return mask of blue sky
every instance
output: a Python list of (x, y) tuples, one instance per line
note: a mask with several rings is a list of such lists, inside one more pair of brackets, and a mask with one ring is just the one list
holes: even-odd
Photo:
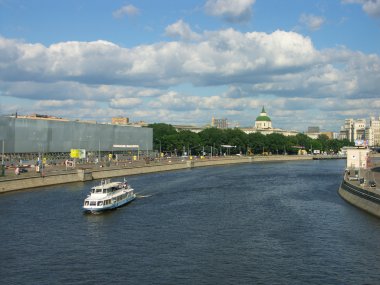
[(0, 114), (24, 114), (41, 113), (72, 119), (85, 119), (107, 122), (114, 116), (127, 116), (131, 121), (160, 122), (202, 126), (210, 123), (212, 117), (227, 118), (231, 126), (251, 127), (264, 105), (275, 127), (303, 131), (309, 126), (318, 126), (325, 131), (338, 131), (345, 118), (367, 118), (380, 115), (380, 0), (196, 0), (180, 1), (172, 0), (154, 1), (64, 0), (0, 0)]

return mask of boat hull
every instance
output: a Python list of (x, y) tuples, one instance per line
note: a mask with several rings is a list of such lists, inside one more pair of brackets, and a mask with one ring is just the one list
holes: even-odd
[(108, 205), (102, 206), (83, 206), (84, 211), (93, 213), (97, 213), (101, 212), (118, 208), (127, 204), (133, 201), (136, 197), (135, 193), (133, 196), (131, 196), (119, 201), (115, 201), (114, 203)]

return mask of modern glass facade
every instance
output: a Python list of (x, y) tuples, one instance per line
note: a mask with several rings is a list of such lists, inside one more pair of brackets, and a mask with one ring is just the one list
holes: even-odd
[(141, 151), (151, 151), (153, 142), (153, 130), (150, 128), (126, 126), (106, 124), (89, 123), (72, 121), (45, 120), (9, 117), (0, 117), (0, 147), (2, 150), (2, 144), (4, 140), (4, 153), (69, 153), (71, 149), (84, 149), (87, 151), (115, 151), (114, 145), (138, 145)]

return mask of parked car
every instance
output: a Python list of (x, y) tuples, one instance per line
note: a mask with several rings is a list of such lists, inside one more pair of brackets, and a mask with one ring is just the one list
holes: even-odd
[(19, 171), (19, 173), (25, 173), (29, 171), (25, 168), (20, 168)]
[(369, 186), (372, 187), (376, 187), (376, 185), (375, 181), (369, 181)]

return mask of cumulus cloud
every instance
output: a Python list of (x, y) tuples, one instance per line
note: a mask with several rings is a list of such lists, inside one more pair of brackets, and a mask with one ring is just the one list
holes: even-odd
[(118, 109), (122, 108), (125, 109), (134, 108), (138, 106), (143, 103), (142, 99), (138, 98), (130, 98), (118, 97), (120, 98), (115, 98), (111, 99), (110, 104), (111, 107), (114, 108)]
[[(270, 34), (254, 32), (250, 33), (242, 33), (232, 29), (222, 31), (206, 32), (198, 42), (170, 42), (143, 46), (127, 49), (105, 41), (85, 42), (63, 42), (46, 47), (39, 44), (32, 44), (0, 38), (0, 52), (1, 56), (0, 73), (4, 95), (14, 96), (74, 99), (79, 97), (100, 100), (106, 100), (120, 94), (126, 97), (161, 96), (163, 92), (156, 88), (164, 88), (183, 83), (191, 83), (197, 86), (242, 85), (229, 90), (229, 97), (234, 98), (262, 93), (289, 97), (296, 90), (308, 91), (304, 96), (327, 96), (333, 92), (349, 94), (355, 94), (361, 89), (360, 96), (371, 96), (378, 87), (380, 59), (378, 55), (368, 55), (343, 49), (319, 51), (315, 49), (310, 39), (294, 32), (276, 31)], [(249, 91), (244, 90), (244, 85), (251, 87)], [(131, 96), (131, 90), (138, 95)]]
[(29, 44), (0, 38), (0, 52), (3, 56), (0, 71), (1, 79), (9, 81), (24, 81), (43, 82), (70, 81), (89, 84), (113, 84), (137, 86), (169, 86), (186, 82), (190, 82), (194, 84), (217, 84), (222, 81), (225, 85), (235, 81), (237, 76), (243, 80), (249, 80), (254, 75), (272, 72), (289, 72), (299, 69), (305, 69), (317, 59), (318, 53), (314, 48), (310, 39), (293, 32), (276, 31), (270, 34), (262, 33), (241, 33), (231, 29), (206, 33), (203, 40), (195, 43), (177, 42), (172, 42), (141, 46), (130, 49), (121, 47), (106, 41), (84, 42), (64, 42), (55, 44), (48, 47), (38, 44)]
[(342, 3), (354, 3), (359, 4), (361, 5), (363, 10), (369, 15), (373, 17), (380, 17), (380, 0), (342, 0)]
[(171, 37), (177, 37), (186, 41), (195, 41), (200, 39), (201, 37), (200, 35), (196, 33), (191, 30), (190, 26), (181, 19), (175, 23), (170, 25), (166, 27), (165, 31), (165, 35)]
[(250, 20), (252, 15), (252, 7), (256, 0), (236, 0), (232, 1), (228, 0), (207, 0), (205, 6), (205, 10), (209, 15), (216, 16), (220, 17), (229, 22), (239, 23), (240, 22), (246, 22)]
[(140, 13), (139, 9), (132, 5), (126, 5), (118, 9), (113, 12), (113, 17), (116, 18), (122, 18), (125, 16), (134, 16), (139, 14)]
[(309, 14), (302, 14), (300, 17), (299, 21), (304, 25), (306, 25), (310, 30), (315, 31), (321, 28), (321, 26), (325, 23), (325, 19), (322, 17)]
[(198, 105), (199, 99), (198, 97), (188, 96), (186, 96), (177, 92), (173, 91), (169, 91), (161, 96), (160, 97), (157, 101), (153, 102), (151, 102), (150, 107), (156, 108), (159, 109), (169, 109), (173, 111), (188, 111), (196, 109)]
[(72, 107), (79, 104), (79, 102), (74, 100), (43, 100), (45, 101), (40, 101), (35, 104), (35, 107), (40, 108), (50, 108), (48, 109), (63, 108)]
[[(349, 107), (348, 101), (361, 99), (372, 107), (379, 103), (378, 94), (380, 87), (380, 57), (375, 54), (367, 54), (340, 48), (317, 50), (310, 39), (298, 33), (277, 30), (271, 33), (250, 32), (244, 33), (231, 29), (203, 32), (196, 41), (173, 41), (125, 48), (106, 41), (80, 42), (62, 42), (47, 46), (0, 37), (0, 84), (1, 96), (23, 98), (38, 101), (37, 105), (23, 106), (31, 113), (54, 109), (56, 114), (88, 117), (97, 115), (106, 118), (111, 114), (122, 115), (128, 110), (128, 116), (150, 121), (157, 120), (168, 122), (184, 122), (184, 113), (189, 123), (208, 122), (212, 114), (229, 114), (229, 120), (253, 121), (256, 115), (252, 110), (268, 103), (289, 108), (284, 101), (301, 98), (300, 104), (292, 104), (301, 113), (306, 112), (310, 119), (316, 114), (306, 111), (328, 102)], [(210, 95), (196, 92), (205, 87), (217, 87), (219, 91)], [(191, 85), (194, 89), (189, 92), (174, 91), (174, 86)], [(14, 105), (10, 105), (4, 100), (1, 108), (7, 113), (14, 112)], [(186, 27), (184, 22), (179, 21), (177, 29)], [(341, 110), (342, 116), (348, 110)], [(184, 38), (183, 31), (178, 34)], [(286, 115), (278, 113), (279, 118)], [(285, 118), (282, 123), (285, 128)]]

